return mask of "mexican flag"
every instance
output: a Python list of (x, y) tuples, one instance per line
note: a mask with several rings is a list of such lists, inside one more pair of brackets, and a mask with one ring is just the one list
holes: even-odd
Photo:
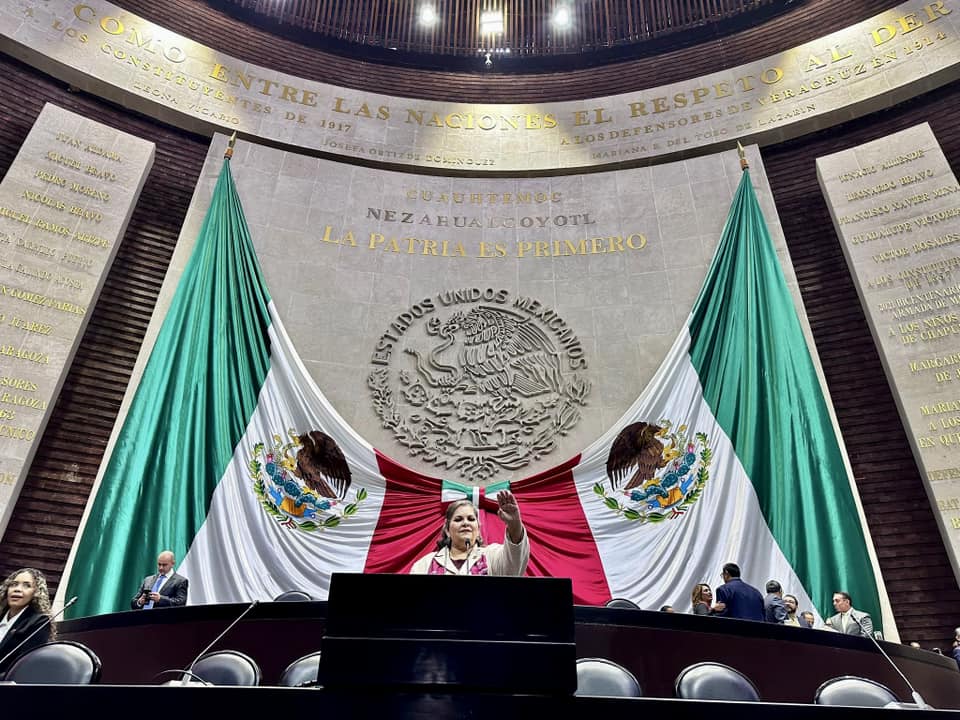
[(446, 501), (465, 496), (480, 504), (484, 539), (499, 542), (504, 534), (492, 500), (498, 487), (510, 487), (518, 499), (532, 548), (528, 574), (572, 577), (577, 603), (602, 604), (612, 597), (626, 597), (651, 610), (665, 603), (687, 612), (692, 586), (703, 581), (715, 586), (724, 562), (738, 562), (752, 585), (776, 578), (805, 608), (828, 614), (833, 590), (844, 589), (880, 624), (878, 584), (843, 459), (805, 340), (749, 179), (744, 170), (717, 253), (686, 325), (653, 380), (622, 419), (582, 453), (537, 476), (505, 479), (481, 488), (414, 472), (372, 447), (341, 419), (306, 371), (282, 326), (263, 279), (227, 160), (222, 168), (204, 224), (106, 467), (90, 501), (59, 597), (79, 596), (74, 616), (122, 611), (162, 549), (175, 551), (179, 572), (190, 580), (190, 604), (266, 600), (297, 588), (324, 600), (333, 572), (403, 572), (434, 547)]

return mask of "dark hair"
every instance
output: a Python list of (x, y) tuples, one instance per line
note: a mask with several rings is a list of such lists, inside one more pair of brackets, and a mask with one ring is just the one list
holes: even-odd
[(852, 600), (850, 594), (844, 591), (836, 591), (835, 590), (834, 595), (839, 595), (852, 604)]
[(659, 611), (664, 612), (668, 612), (672, 610), (674, 610), (673, 609), (672, 605), (667, 604), (660, 607)]
[[(51, 606), (47, 582), (42, 572), (33, 568), (22, 568), (10, 574), (0, 585), (0, 618), (6, 615), (9, 608), (7, 595), (9, 588), (13, 583), (18, 575), (25, 573), (31, 575), (35, 586), (34, 594), (30, 606), (39, 614), (49, 615)], [(51, 622), (50, 627), (51, 639), (55, 639), (55, 629)]]
[(774, 580), (770, 580), (766, 583), (765, 590), (768, 593), (773, 593), (782, 592), (782, 586), (778, 581)]
[[(477, 510), (472, 501), (464, 499), (451, 502), (446, 509), (444, 520), (441, 530), (439, 539), (437, 541), (436, 550), (438, 551), (446, 547), (450, 547), (452, 543), (451, 539), (447, 531), (448, 526), (457, 510), (464, 505), (468, 505), (474, 509), (476, 515)], [(482, 545), (482, 539), (478, 536), (476, 544), (478, 546)]]
[(728, 575), (733, 578), (741, 578), (741, 571), (739, 567), (736, 563), (728, 563), (723, 566), (722, 571)]

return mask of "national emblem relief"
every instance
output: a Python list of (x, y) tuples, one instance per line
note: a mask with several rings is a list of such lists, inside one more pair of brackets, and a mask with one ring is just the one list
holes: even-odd
[(336, 527), (343, 521), (358, 512), (360, 506), (367, 497), (367, 491), (363, 488), (355, 489), (352, 502), (347, 499), (351, 484), (351, 472), (344, 456), (336, 442), (324, 432), (315, 430), (300, 434), (291, 429), (287, 433), (287, 443), (280, 434), (274, 434), (272, 444), (258, 443), (253, 447), (247, 469), (253, 482), (253, 490), (264, 510), (282, 526), (306, 532), (311, 532)]
[(397, 325), (406, 314), (402, 314), (377, 346), (389, 345), (388, 353), (374, 353), (374, 364), (383, 364), (368, 376), (374, 407), (383, 424), (412, 455), (476, 483), (519, 470), (555, 449), (559, 437), (567, 434), (579, 421), (592, 385), (583, 372), (587, 363), (577, 336), (555, 312), (528, 298), (519, 297), (510, 302), (508, 291), (476, 290), (446, 292), (418, 304), (423, 322)]

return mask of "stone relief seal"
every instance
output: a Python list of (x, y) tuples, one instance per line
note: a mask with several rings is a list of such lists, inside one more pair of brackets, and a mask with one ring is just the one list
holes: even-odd
[(442, 292), (402, 312), (377, 344), (372, 358), (376, 368), (367, 376), (375, 411), (392, 436), (414, 456), (477, 484), (519, 470), (555, 449), (558, 437), (567, 434), (579, 420), (592, 384), (585, 376), (586, 360), (577, 336), (555, 312), (526, 297), (511, 298), (507, 290), (473, 289)]

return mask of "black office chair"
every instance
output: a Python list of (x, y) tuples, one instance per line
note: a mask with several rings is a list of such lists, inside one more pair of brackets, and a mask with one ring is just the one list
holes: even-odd
[(318, 651), (304, 656), (291, 663), (284, 671), (279, 682), (281, 687), (315, 687), (319, 684), (318, 678), (321, 652)]
[(825, 681), (816, 691), (814, 697), (814, 703), (820, 705), (862, 707), (884, 707), (890, 703), (895, 703), (900, 701), (889, 688), (870, 679), (853, 676), (841, 676)]
[(98, 682), (101, 674), (101, 662), (95, 653), (83, 644), (71, 641), (55, 641), (34, 648), (19, 658), (6, 673), (4, 680), (22, 684), (92, 684)]
[(275, 602), (294, 601), (312, 601), (313, 597), (304, 591), (296, 590), (290, 590), (282, 593), (273, 599)]
[(610, 608), (640, 609), (639, 605), (625, 598), (612, 598), (605, 603), (605, 607)]
[(196, 661), (190, 670), (193, 675), (212, 685), (225, 686), (257, 686), (260, 682), (260, 669), (254, 660), (241, 652), (228, 650), (223, 650), (206, 654)]
[(609, 697), (642, 697), (642, 691), (639, 683), (635, 676), (628, 670), (615, 662), (601, 658), (583, 658), (577, 660), (576, 666), (577, 672), (577, 689), (575, 695), (580, 696)]
[(686, 667), (678, 676), (675, 682), (675, 693), (678, 698), (701, 700), (721, 700), (755, 702), (760, 700), (759, 693), (750, 679), (732, 667), (717, 662), (702, 662)]

